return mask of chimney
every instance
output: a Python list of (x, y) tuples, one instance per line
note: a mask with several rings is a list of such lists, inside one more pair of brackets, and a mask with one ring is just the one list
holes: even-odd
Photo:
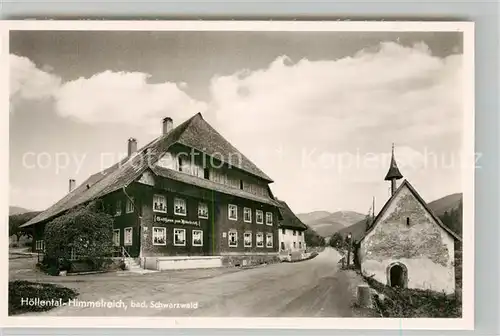
[(137, 140), (134, 138), (129, 138), (128, 141), (128, 156), (131, 156), (133, 153), (137, 152)]
[(73, 179), (69, 179), (69, 192), (71, 192), (75, 189), (76, 181)]
[(173, 128), (173, 122), (172, 118), (168, 117), (165, 117), (163, 120), (163, 133), (164, 135), (170, 132)]

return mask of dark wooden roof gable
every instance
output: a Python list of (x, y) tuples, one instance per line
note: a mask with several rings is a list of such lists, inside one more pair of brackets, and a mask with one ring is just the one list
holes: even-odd
[[(224, 157), (240, 156), (238, 168), (259, 177), (268, 182), (272, 182), (270, 178), (261, 171), (209, 125), (203, 118), (201, 112), (180, 124), (167, 134), (159, 137), (140, 149), (133, 155), (106, 169), (91, 176), (80, 185), (57, 202), (26, 223), (21, 226), (25, 227), (51, 219), (62, 213), (79, 205), (91, 201), (127, 186), (135, 180), (148, 168), (154, 166), (173, 144), (180, 143), (202, 151), (210, 155), (217, 152)], [(208, 138), (207, 142), (203, 137)]]
[(279, 210), (282, 218), (282, 220), (279, 225), (281, 227), (293, 228), (295, 229), (302, 230), (306, 230), (307, 226), (298, 218), (290, 208), (286, 202), (279, 200), (278, 201), (279, 205), (280, 204)]
[(359, 240), (360, 243), (378, 224), (382, 217), (385, 213), (390, 205), (403, 188), (406, 186), (419, 202), (431, 216), (438, 225), (455, 239), (459, 241), (463, 241), (460, 237), (445, 225), (441, 221), (433, 212), (411, 184), (405, 179), (399, 187), (384, 205), (376, 217), (373, 223), (370, 227)]

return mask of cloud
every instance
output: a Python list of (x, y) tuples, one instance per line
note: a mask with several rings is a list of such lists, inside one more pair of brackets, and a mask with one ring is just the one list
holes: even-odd
[(162, 117), (170, 116), (176, 119), (183, 119), (198, 112), (203, 112), (206, 108), (206, 104), (193, 99), (182, 90), (187, 87), (187, 83), (178, 83), (166, 82), (155, 84), (147, 83), (151, 75), (138, 72), (117, 72), (107, 71), (96, 74), (88, 78), (81, 77), (72, 81), (62, 82), (61, 78), (50, 73), (54, 69), (49, 65), (44, 65), (41, 70), (27, 58), (14, 55), (10, 55), (11, 77), (10, 90), (11, 105), (15, 108), (15, 104), (23, 100), (38, 100), (50, 98), (54, 100), (54, 109), (60, 116), (74, 119), (80, 122), (92, 124), (109, 123), (141, 126), (147, 130), (156, 132), (158, 120)]
[(180, 89), (186, 85), (168, 82), (153, 84), (147, 82), (151, 75), (138, 72), (116, 72), (106, 71), (87, 78), (81, 78), (65, 83), (56, 94), (56, 109), (61, 116), (74, 118), (80, 121), (93, 124), (102, 123), (117, 123), (143, 125), (157, 124), (161, 117), (170, 116), (175, 118), (193, 114), (206, 110), (206, 105), (191, 98)]
[[(197, 112), (207, 112), (206, 116), (224, 136), (275, 180), (274, 190), (278, 196), (288, 200), (296, 212), (313, 208), (322, 209), (359, 209), (370, 203), (375, 183), (382, 184), (387, 169), (391, 143), (396, 142), (396, 156), (402, 172), (416, 187), (427, 186), (427, 194), (431, 200), (456, 191), (461, 170), (428, 166), (427, 151), (432, 149), (445, 153), (460, 150), (458, 137), (462, 130), (461, 55), (452, 55), (444, 58), (436, 57), (423, 42), (408, 47), (389, 42), (362, 50), (351, 56), (333, 60), (314, 60), (302, 59), (296, 62), (284, 55), (275, 59), (267, 67), (255, 70), (242, 69), (226, 76), (215, 76), (210, 80), (210, 101), (202, 102), (192, 98), (186, 93), (187, 83), (162, 82), (153, 84), (149, 82), (151, 75), (138, 72), (105, 72), (63, 83), (48, 64), (41, 71), (28, 59), (11, 55), (11, 99), (54, 99), (56, 112), (61, 116), (92, 124), (106, 123), (139, 125), (157, 133), (158, 119), (168, 115), (179, 121)], [(385, 158), (374, 168), (363, 161), (352, 167), (343, 167), (345, 155), (362, 159), (372, 155)], [(371, 189), (365, 189), (371, 183)]]
[(245, 125), (246, 133), (252, 133), (256, 130), (266, 133), (272, 130), (290, 137), (321, 139), (335, 142), (363, 129), (361, 137), (372, 137), (377, 131), (384, 138), (383, 129), (397, 130), (402, 128), (421, 129), (421, 137), (438, 133), (440, 129), (432, 128), (436, 124), (451, 124), (448, 129), (459, 130), (461, 101), (457, 90), (460, 83), (460, 56), (453, 56), (443, 59), (434, 57), (424, 44), (417, 44), (412, 47), (406, 47), (393, 43), (383, 43), (375, 50), (363, 50), (353, 56), (331, 61), (311, 61), (304, 59), (291, 65), (287, 57), (279, 57), (265, 69), (239, 72), (232, 75), (213, 78), (211, 85), (212, 107), (217, 113), (219, 120), (238, 120)]
[[(287, 56), (278, 57), (265, 68), (253, 71), (241, 70), (231, 75), (212, 78), (210, 89), (212, 98), (210, 109), (216, 116), (217, 128), (273, 178), (275, 176), (277, 193), (291, 198), (292, 204), (301, 205), (303, 198), (296, 191), (302, 195), (308, 191), (319, 196), (316, 202), (323, 202), (326, 209), (335, 207), (335, 201), (357, 203), (361, 197), (349, 191), (347, 185), (352, 182), (369, 183), (382, 182), (387, 170), (391, 143), (395, 141), (398, 162), (403, 173), (425, 184), (425, 175), (420, 172), (433, 169), (432, 175), (442, 177), (443, 184), (460, 174), (460, 169), (449, 170), (426, 167), (425, 152), (435, 147), (442, 151), (454, 151), (461, 145), (458, 136), (462, 131), (461, 55), (454, 55), (443, 58), (433, 56), (426, 44), (420, 43), (407, 47), (389, 41), (360, 51), (352, 56), (339, 59), (314, 61), (303, 59), (293, 63)], [(343, 167), (339, 160), (343, 155), (363, 159), (372, 154), (379, 157), (385, 153), (386, 162), (380, 162), (376, 168), (359, 163), (350, 168)], [(280, 146), (284, 147), (284, 153), (278, 161), (274, 153)], [(445, 137), (453, 137), (452, 145), (444, 148)], [(323, 154), (327, 155), (326, 165), (319, 159)], [(318, 182), (311, 188), (311, 175)], [(334, 160), (328, 167), (328, 156)], [(302, 152), (315, 154), (303, 157)], [(446, 191), (441, 188), (442, 196)]]
[(11, 54), (9, 58), (10, 66), (10, 95), (11, 111), (15, 109), (15, 105), (22, 100), (40, 100), (52, 98), (54, 93), (60, 88), (61, 82), (61, 78), (47, 71), (40, 70), (32, 61), (27, 58)]

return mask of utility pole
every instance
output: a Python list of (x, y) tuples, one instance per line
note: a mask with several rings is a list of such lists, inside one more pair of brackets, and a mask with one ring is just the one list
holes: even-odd
[[(372, 220), (375, 218), (375, 197), (373, 196), (372, 211)], [(374, 222), (372, 221), (372, 225), (373, 223)]]
[(347, 262), (347, 267), (349, 267), (350, 263), (350, 257), (352, 245), (352, 234), (353, 233), (349, 232), (347, 237), (348, 239), (348, 245)]

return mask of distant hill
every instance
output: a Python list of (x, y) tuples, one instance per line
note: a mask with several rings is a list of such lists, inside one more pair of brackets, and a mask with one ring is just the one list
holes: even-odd
[(297, 215), (304, 223), (317, 232), (320, 236), (325, 237), (330, 237), (334, 233), (361, 220), (361, 219), (365, 218), (365, 215), (352, 211), (339, 211), (334, 213), (330, 213), (325, 211), (316, 211), (316, 212), (305, 214), (301, 214)]
[(440, 216), (444, 215), (446, 211), (450, 212), (452, 210), (458, 208), (459, 205), (462, 200), (462, 193), (456, 193), (441, 198), (431, 202), (428, 205), (435, 214), (435, 215)]
[(325, 218), (333, 214), (327, 211), (313, 211), (313, 212), (297, 214), (296, 215), (303, 223), (307, 224), (316, 220), (320, 219)]
[[(462, 222), (461, 217), (461, 208), (462, 194), (459, 193), (449, 195), (428, 203), (429, 208), (433, 211), (434, 214), (440, 218), (442, 222), (455, 232), (461, 235), (462, 230), (461, 229)], [(344, 238), (350, 231), (354, 240), (359, 240), (363, 235), (366, 229), (366, 217), (363, 217), (360, 221), (350, 226), (344, 228), (338, 231)]]
[(353, 240), (357, 241), (358, 240), (362, 237), (366, 230), (366, 215), (363, 219), (352, 225), (344, 228), (338, 231), (343, 237), (345, 237), (350, 233), (352, 234)]
[(15, 215), (29, 212), (33, 211), (31, 210), (16, 206), (9, 206), (9, 216), (11, 215)]

